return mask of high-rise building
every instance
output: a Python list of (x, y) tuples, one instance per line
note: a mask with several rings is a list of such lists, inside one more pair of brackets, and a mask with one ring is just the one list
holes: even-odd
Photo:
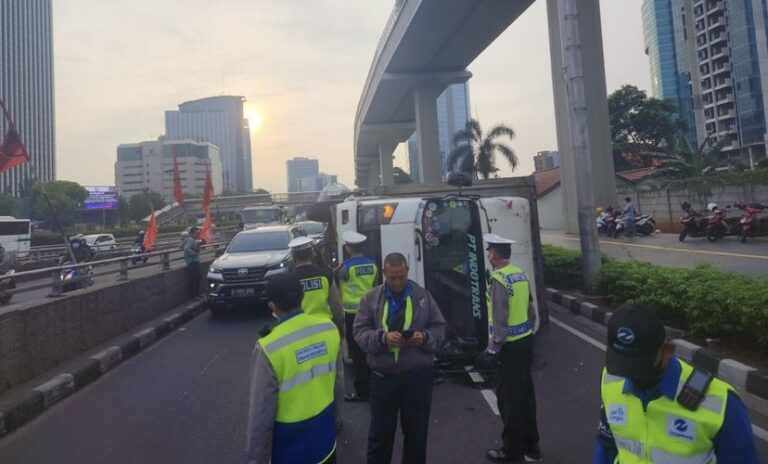
[(535, 171), (542, 171), (542, 170), (554, 168), (559, 166), (559, 151), (539, 151), (534, 157)]
[(299, 179), (304, 178), (317, 177), (319, 173), (319, 165), (318, 160), (305, 157), (294, 157), (294, 158), (286, 161), (287, 179), (287, 187), (289, 193), (301, 191), (299, 189)]
[(688, 42), (690, 41), (684, 20), (685, 14), (680, 9), (685, 0), (644, 0), (641, 6), (645, 44), (645, 51), (649, 58), (651, 78), (651, 95), (657, 99), (670, 100), (676, 105), (678, 117), (686, 123), (686, 136), (691, 144), (697, 144), (696, 126), (693, 115), (691, 88), (690, 84), (691, 78)]
[(246, 98), (239, 96), (216, 96), (182, 103), (177, 111), (165, 111), (165, 128), (167, 138), (171, 140), (191, 140), (210, 143), (218, 147), (221, 153), (224, 189), (237, 192), (249, 192), (253, 190), (250, 131), (247, 119), (244, 117), (243, 106)]
[(311, 177), (303, 177), (298, 179), (298, 192), (321, 192), (326, 186), (337, 183), (337, 176), (321, 173), (319, 175)]
[(173, 171), (173, 156), (176, 155), (183, 192), (187, 194), (201, 195), (204, 191), (206, 171), (210, 169), (214, 192), (219, 195), (222, 191), (222, 167), (219, 150), (216, 146), (209, 143), (186, 140), (160, 140), (118, 145), (117, 160), (115, 166), (115, 177), (119, 195), (128, 198), (145, 190), (159, 192), (167, 202), (172, 202), (174, 182)]
[[(4, 1), (0, 3), (0, 97), (13, 117), (18, 131), (32, 161), (14, 168), (0, 175), (0, 191), (16, 195), (20, 192), (25, 180), (39, 177), (42, 182), (55, 179), (55, 143), (52, 20), (52, 0)], [(10, 123), (4, 116), (0, 116), (0, 128), (4, 134)]]
[[(661, 89), (669, 82), (676, 85), (678, 107), (682, 118), (695, 133), (695, 140), (699, 145), (706, 141), (725, 140), (723, 150), (755, 161), (765, 157), (768, 134), (766, 119), (768, 112), (768, 7), (765, 1), (739, 0), (644, 0), (643, 16), (655, 94), (656, 75), (660, 77)], [(669, 76), (670, 50), (674, 52), (675, 78)], [(670, 25), (673, 32), (672, 39), (666, 32)]]
[[(457, 131), (464, 130), (470, 118), (470, 110), (469, 91), (467, 82), (448, 86), (444, 92), (437, 98), (437, 110), (442, 178), (448, 173), (447, 159), (454, 147), (453, 138)], [(415, 132), (409, 139), (407, 143), (409, 162), (410, 177), (415, 182), (421, 182), (421, 175), (418, 164), (418, 132)]]

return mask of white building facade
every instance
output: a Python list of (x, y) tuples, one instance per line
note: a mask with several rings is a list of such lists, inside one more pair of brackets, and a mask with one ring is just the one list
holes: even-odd
[(117, 147), (117, 161), (115, 165), (115, 177), (119, 195), (127, 199), (146, 190), (160, 193), (167, 202), (172, 202), (174, 182), (173, 173), (173, 157), (176, 153), (182, 187), (184, 194), (203, 195), (205, 184), (206, 169), (210, 170), (215, 194), (221, 194), (223, 187), (222, 165), (219, 149), (212, 144), (185, 140), (175, 141), (167, 140), (149, 141), (133, 144), (123, 144)]

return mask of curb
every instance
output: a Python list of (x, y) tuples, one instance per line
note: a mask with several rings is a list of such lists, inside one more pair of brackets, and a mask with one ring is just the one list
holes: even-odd
[[(676, 346), (676, 354), (682, 359), (714, 374), (737, 388), (744, 390), (768, 401), (768, 372), (759, 370), (735, 360), (722, 358), (708, 349), (682, 339), (684, 332), (678, 329), (667, 327), (667, 332)], [(592, 321), (605, 326), (613, 313), (608, 309), (599, 307), (591, 303), (579, 300), (577, 297), (549, 287), (545, 289), (546, 299), (569, 309), (572, 313), (583, 316)]]
[(29, 390), (18, 393), (7, 404), (0, 406), (0, 438), (9, 434), (41, 414), (60, 401), (95, 381), (104, 374), (146, 348), (203, 312), (208, 308), (204, 299), (185, 304), (169, 316), (157, 322), (152, 326), (120, 339), (119, 343), (89, 357), (73, 363), (70, 372), (59, 373), (48, 380)]

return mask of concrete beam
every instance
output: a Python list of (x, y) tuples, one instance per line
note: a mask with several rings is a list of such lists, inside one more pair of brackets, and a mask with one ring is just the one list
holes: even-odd
[(388, 72), (383, 74), (381, 80), (384, 81), (410, 81), (418, 83), (443, 84), (447, 84), (462, 83), (467, 81), (472, 77), (472, 73), (465, 69), (464, 70), (452, 71), (415, 72)]
[(439, 137), (439, 132), (437, 112), (437, 99), (440, 87), (424, 83), (416, 86), (414, 91), (415, 103), (416, 123), (418, 134), (419, 160), (419, 168), (423, 184), (438, 184), (442, 182)]
[(379, 141), (379, 161), (381, 177), (381, 185), (394, 185), (393, 170), (393, 153), (398, 144), (398, 141), (389, 139), (391, 140)]

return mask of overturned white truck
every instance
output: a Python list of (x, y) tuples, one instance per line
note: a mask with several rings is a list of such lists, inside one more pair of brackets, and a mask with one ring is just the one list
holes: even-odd
[[(351, 197), (341, 202), (320, 205), (307, 211), (310, 219), (331, 223), (325, 236), (329, 247), (340, 260), (344, 260), (341, 236), (346, 230), (353, 230), (369, 237), (364, 246), (364, 253), (381, 264), (383, 257), (392, 252), (401, 252), (409, 262), (409, 278), (428, 289), (438, 303), (447, 321), (446, 341), (438, 353), (438, 358), (447, 361), (469, 359), (486, 347), (488, 334), (486, 293), (487, 275), (491, 268), (488, 261), (482, 234), (493, 233), (513, 240), (511, 261), (522, 268), (530, 276), (537, 331), (542, 318), (540, 306), (542, 288), (538, 221), (529, 199), (519, 196), (478, 196), (453, 194), (377, 197)], [(536, 196), (534, 192), (526, 197)]]

